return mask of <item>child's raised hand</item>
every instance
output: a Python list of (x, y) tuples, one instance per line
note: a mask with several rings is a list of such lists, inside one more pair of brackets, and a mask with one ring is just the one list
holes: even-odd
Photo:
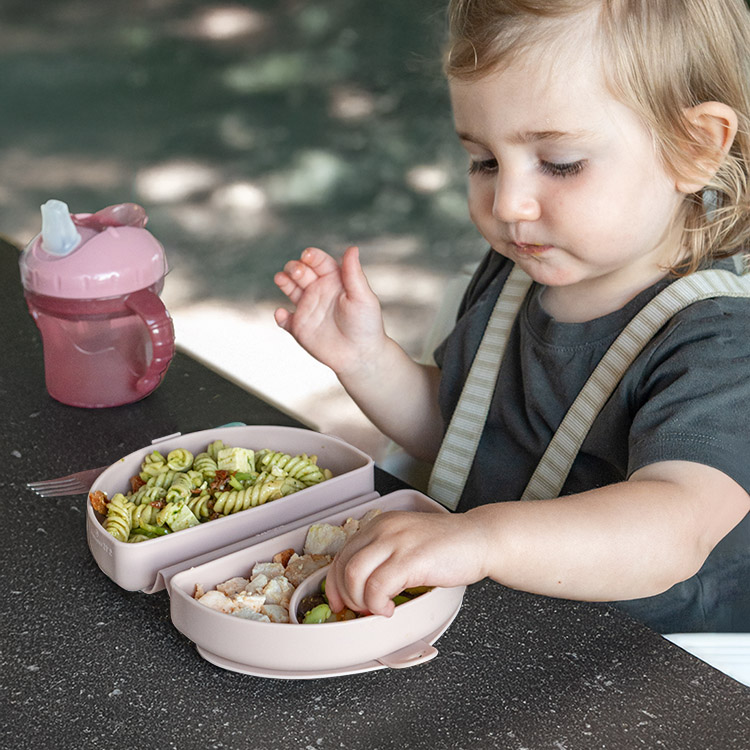
[(306, 248), (299, 261), (289, 261), (282, 272), (275, 274), (274, 281), (295, 307), (293, 313), (281, 307), (275, 311), (275, 319), (278, 325), (286, 330), (314, 357), (330, 367), (339, 375), (374, 356), (385, 341), (381, 309), (377, 298), (368, 285), (359, 261), (358, 248), (350, 246), (345, 253), (340, 264), (328, 254), (318, 248)]
[(345, 606), (357, 611), (390, 616), (394, 609), (393, 598), (406, 588), (425, 585), (449, 587), (476, 582), (486, 576), (487, 540), (484, 531), (471, 514), (420, 513), (394, 511), (377, 516), (358, 531), (335, 557), (326, 579), (326, 595), (333, 611), (339, 611)]

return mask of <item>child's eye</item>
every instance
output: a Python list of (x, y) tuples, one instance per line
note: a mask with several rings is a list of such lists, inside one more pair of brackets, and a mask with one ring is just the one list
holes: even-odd
[(494, 172), (497, 170), (498, 164), (496, 159), (485, 159), (487, 160), (472, 161), (469, 168), (469, 175), (484, 174), (489, 174)]
[(568, 177), (576, 175), (580, 173), (586, 164), (585, 160), (578, 160), (580, 161), (565, 163), (557, 163), (546, 161), (540, 161), (540, 168), (543, 173), (551, 175), (555, 177)]

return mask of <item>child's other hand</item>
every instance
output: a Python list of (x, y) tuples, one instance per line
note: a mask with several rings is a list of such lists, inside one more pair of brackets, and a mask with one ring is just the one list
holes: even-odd
[(333, 611), (339, 611), (345, 606), (357, 611), (390, 616), (394, 610), (393, 598), (406, 588), (425, 585), (448, 587), (473, 583), (485, 577), (486, 537), (481, 527), (475, 523), (472, 514), (456, 514), (404, 512), (395, 511), (377, 516), (352, 537), (334, 559), (326, 579), (326, 594)]
[(355, 368), (377, 356), (386, 339), (379, 301), (370, 288), (360, 265), (358, 248), (350, 246), (345, 253), (340, 265), (328, 254), (318, 248), (306, 248), (299, 261), (289, 261), (282, 272), (275, 274), (274, 281), (295, 307), (293, 313), (281, 307), (275, 311), (275, 319), (278, 325), (286, 330), (313, 356), (330, 367), (339, 375), (345, 374), (347, 369)]

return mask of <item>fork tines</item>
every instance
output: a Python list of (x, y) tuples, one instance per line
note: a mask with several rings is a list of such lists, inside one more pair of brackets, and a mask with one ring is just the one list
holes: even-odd
[(28, 483), (27, 487), (43, 497), (51, 497), (82, 494), (87, 493), (95, 480), (108, 467), (104, 466), (98, 468), (86, 470), (61, 477)]
[(26, 486), (42, 497), (50, 497), (80, 494), (86, 493), (89, 488), (78, 479), (62, 479), (58, 480), (47, 480), (29, 483)]

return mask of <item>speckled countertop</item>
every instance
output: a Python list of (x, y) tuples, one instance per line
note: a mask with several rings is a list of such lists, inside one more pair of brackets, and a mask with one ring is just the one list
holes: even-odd
[[(0, 551), (0, 695), (0, 747), (21, 750), (43, 748), (368, 748), (505, 748), (521, 750), (596, 748), (747, 748), (750, 744), (750, 691), (619, 613), (602, 606), (554, 600), (511, 591), (488, 581), (469, 587), (457, 619), (436, 644), (439, 654), (431, 662), (405, 670), (381, 670), (332, 679), (270, 680), (223, 670), (205, 661), (171, 623), (167, 592), (150, 595), (122, 590), (98, 569), (86, 546), (84, 496), (42, 500), (24, 488), (26, 482), (108, 463), (157, 437), (179, 431), (185, 433), (229, 422), (296, 425), (294, 420), (188, 358), (178, 354), (161, 388), (140, 403), (108, 410), (77, 410), (54, 401), (45, 393), (40, 338), (24, 306), (13, 247), (0, 246), (4, 355), (0, 366), (3, 529)], [(401, 486), (397, 480), (377, 470), (376, 487), (382, 494)]]

